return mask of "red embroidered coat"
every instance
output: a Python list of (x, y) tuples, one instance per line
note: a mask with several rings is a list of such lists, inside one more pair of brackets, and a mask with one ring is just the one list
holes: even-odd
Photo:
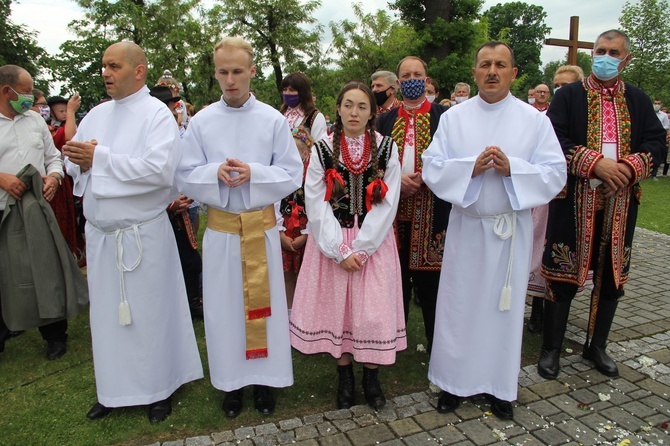
[[(589, 133), (589, 122), (599, 119), (596, 107), (588, 104), (587, 86), (589, 81), (572, 83), (562, 88), (554, 96), (547, 114), (551, 120), (568, 162), (568, 178), (565, 188), (549, 205), (549, 214), (541, 274), (548, 279), (583, 286), (592, 262), (596, 260), (599, 241), (594, 239), (596, 214), (598, 201), (595, 190), (589, 188), (589, 180), (594, 178), (594, 166), (603, 156), (593, 132)], [(625, 83), (621, 105), (617, 108), (619, 161), (628, 164), (635, 173), (630, 186), (618, 194), (614, 203), (609, 247), (611, 251), (615, 283), (617, 288), (627, 282), (629, 270), (631, 249), (641, 191), (639, 182), (650, 175), (652, 161), (658, 163), (665, 143), (665, 132), (654, 112), (651, 101), (644, 91)]]

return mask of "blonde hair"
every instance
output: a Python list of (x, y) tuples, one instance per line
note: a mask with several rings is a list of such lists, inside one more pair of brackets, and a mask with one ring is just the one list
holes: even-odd
[(252, 47), (248, 42), (241, 38), (235, 37), (224, 37), (215, 45), (214, 50), (214, 56), (218, 50), (224, 48), (231, 48), (241, 50), (247, 53), (249, 57), (250, 65), (253, 65), (255, 56), (254, 51)]
[(572, 73), (575, 77), (574, 81), (582, 80), (585, 78), (584, 73), (581, 67), (574, 65), (563, 65), (558, 68), (555, 73), (555, 76), (561, 73)]

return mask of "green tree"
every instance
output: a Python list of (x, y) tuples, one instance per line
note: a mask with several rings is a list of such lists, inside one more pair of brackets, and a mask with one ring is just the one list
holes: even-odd
[(666, 0), (640, 0), (636, 2), (627, 1), (622, 8), (622, 13), (619, 19), (622, 29), (629, 37), (631, 41), (631, 51), (633, 58), (623, 74), (625, 80), (639, 87), (652, 96), (659, 96), (667, 99), (670, 98), (670, 44), (668, 40), (670, 33), (670, 23), (668, 19), (670, 15), (670, 8)]
[[(221, 12), (221, 20), (232, 24), (229, 31), (232, 35), (241, 35), (250, 41), (257, 55), (256, 62), (259, 68), (272, 67), (277, 91), (281, 95), (281, 82), (284, 76), (282, 67), (294, 65), (301, 61), (310, 62), (313, 54), (318, 52), (318, 48), (322, 28), (311, 14), (321, 5), (321, 0), (219, 0), (223, 8)], [(311, 25), (314, 29), (308, 30), (304, 28)]]
[(100, 77), (101, 59), (105, 49), (111, 44), (123, 40), (133, 41), (143, 48), (149, 60), (147, 83), (151, 87), (165, 70), (169, 69), (177, 80), (182, 81), (182, 94), (186, 99), (199, 105), (210, 102), (213, 88), (211, 54), (215, 42), (221, 34), (222, 22), (201, 6), (201, 0), (75, 0), (85, 11), (83, 19), (71, 22), (68, 27), (78, 38), (62, 43), (58, 54), (51, 65), (55, 78), (64, 82), (66, 92), (79, 91), (82, 97), (82, 109), (87, 110), (107, 95)]
[(452, 89), (456, 82), (466, 81), (472, 78), (471, 70), (473, 63), (474, 51), (480, 43), (486, 40), (487, 34), (485, 24), (478, 23), (479, 11), (483, 2), (482, 0), (397, 0), (389, 6), (399, 11), (403, 21), (416, 30), (418, 37), (415, 48), (422, 48), (416, 54), (423, 58), (428, 64), (430, 77), (434, 78), (444, 87)]
[(542, 81), (540, 52), (546, 37), (552, 29), (544, 23), (547, 15), (543, 8), (537, 5), (531, 5), (521, 2), (511, 2), (492, 6), (483, 15), (489, 22), (489, 32), (492, 39), (505, 42), (514, 50), (518, 72), (518, 79), (515, 83), (515, 88), (520, 91), (536, 85)]
[(10, 18), (11, 10), (11, 0), (0, 0), (0, 65), (12, 64), (20, 66), (28, 71), (34, 79), (36, 84), (40, 87), (45, 88), (46, 84), (40, 80), (40, 74), (42, 66), (46, 63), (47, 55), (46, 51), (37, 45), (35, 33), (29, 30), (24, 26), (15, 24)]

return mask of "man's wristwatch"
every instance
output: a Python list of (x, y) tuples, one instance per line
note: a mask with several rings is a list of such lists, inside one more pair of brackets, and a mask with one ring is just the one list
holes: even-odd
[(62, 183), (62, 177), (57, 173), (53, 173), (49, 175), (57, 180), (59, 187)]

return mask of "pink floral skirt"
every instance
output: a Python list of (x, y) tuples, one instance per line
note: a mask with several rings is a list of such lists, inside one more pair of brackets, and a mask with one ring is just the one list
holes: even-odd
[[(290, 322), (291, 345), (304, 354), (328, 353), (337, 358), (349, 352), (357, 362), (384, 365), (390, 365), (395, 362), (396, 352), (406, 349), (407, 345), (403, 305), (400, 267), (393, 231), (389, 231), (386, 238), (377, 251), (372, 254), (359, 272), (348, 273), (335, 261), (324, 256), (319, 250), (312, 237), (308, 237), (302, 265), (296, 287)], [(358, 232), (358, 226), (351, 229), (343, 228), (344, 242), (350, 247)]]

